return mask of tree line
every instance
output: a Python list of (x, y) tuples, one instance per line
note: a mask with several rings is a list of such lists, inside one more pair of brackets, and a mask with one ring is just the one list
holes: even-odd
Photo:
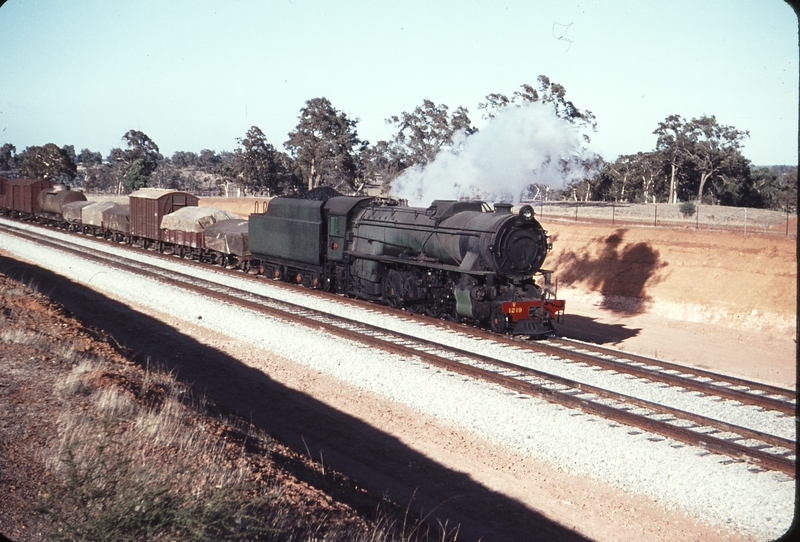
[[(453, 143), (457, 131), (468, 137), (478, 132), (464, 106), (453, 109), (426, 99), (411, 112), (403, 112), (385, 120), (396, 129), (392, 138), (372, 143), (358, 137), (358, 120), (335, 108), (327, 98), (308, 99), (281, 150), (272, 145), (258, 126), (252, 126), (238, 141), (234, 152), (203, 150), (199, 153), (178, 151), (165, 158), (154, 141), (146, 133), (132, 129), (122, 136), (123, 146), (112, 149), (106, 157), (85, 148), (78, 154), (71, 144), (60, 147), (52, 143), (28, 147), (18, 154), (10, 142), (0, 147), (0, 171), (81, 186), (86, 190), (125, 193), (147, 186), (187, 190), (220, 190), (234, 185), (248, 194), (273, 195), (301, 192), (325, 186), (350, 194), (361, 193), (368, 187), (381, 187), (383, 193), (390, 193), (392, 182), (409, 167), (428, 164), (442, 151), (458, 152)], [(611, 163), (596, 155), (562, 161), (561, 169), (580, 172), (576, 179), (561, 190), (533, 184), (520, 197), (639, 203), (688, 202), (779, 209), (794, 208), (797, 200), (797, 168), (793, 166), (753, 167), (741, 152), (749, 132), (719, 123), (714, 116), (687, 119), (673, 114), (655, 127), (656, 148), (618, 157)], [(580, 129), (587, 144), (598, 123), (591, 111), (580, 109), (566, 98), (566, 88), (540, 75), (536, 86), (525, 84), (511, 95), (491, 94), (477, 107), (489, 121), (503, 109), (537, 102), (550, 106), (557, 116)]]

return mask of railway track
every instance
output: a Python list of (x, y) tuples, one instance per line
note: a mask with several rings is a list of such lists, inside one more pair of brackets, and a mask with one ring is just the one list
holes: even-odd
[[(764, 469), (780, 471), (794, 478), (796, 467), (796, 441), (655, 403), (470, 351), (456, 348), (295, 304), (252, 293), (245, 289), (227, 286), (142, 262), (132, 263), (122, 256), (111, 256), (99, 250), (85, 248), (73, 249), (34, 233), (16, 230), (13, 234), (111, 266), (169, 283), (173, 286), (243, 307), (261, 314), (317, 329), (393, 353), (415, 358), (449, 371), (490, 382), (523, 395), (534, 396), (660, 436), (653, 439), (668, 438), (754, 464)], [(582, 363), (700, 392), (789, 415), (795, 412), (794, 392), (703, 371), (698, 371), (648, 358), (624, 355), (616, 351), (560, 340), (543, 343), (523, 343), (509, 338), (486, 334), (493, 341), (561, 358), (567, 363)], [(476, 331), (475, 335), (482, 336), (486, 332)]]

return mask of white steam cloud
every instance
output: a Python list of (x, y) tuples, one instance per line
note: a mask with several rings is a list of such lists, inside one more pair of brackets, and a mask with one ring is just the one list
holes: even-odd
[(455, 134), (453, 149), (443, 150), (426, 166), (416, 166), (409, 168), (391, 184), (394, 197), (406, 198), (411, 206), (426, 206), (436, 199), (480, 199), (491, 202), (518, 202), (530, 184), (541, 184), (562, 189), (566, 183), (583, 175), (582, 168), (571, 167), (567, 172), (562, 171), (562, 160), (573, 160), (592, 153), (582, 149), (582, 135), (577, 127), (555, 115), (552, 106), (539, 103), (526, 103), (518, 107), (510, 106), (504, 108), (477, 133), (468, 137), (462, 132)]

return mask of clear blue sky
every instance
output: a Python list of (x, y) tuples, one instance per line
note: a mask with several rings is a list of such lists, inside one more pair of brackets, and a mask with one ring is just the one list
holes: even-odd
[(599, 121), (592, 148), (610, 161), (620, 154), (653, 150), (657, 123), (672, 113), (690, 118), (706, 114), (751, 133), (743, 152), (755, 164), (796, 164), (798, 135), (798, 22), (792, 9), (781, 0), (678, 1), (674, 2), (494, 0), (405, 0), (401, 2), (316, 0), (204, 1), (8, 0), (0, 9), (0, 144), (12, 142), (20, 153), (26, 146), (53, 143), (108, 153), (130, 128), (145, 131), (168, 157), (175, 151), (233, 150), (250, 126), (259, 125), (271, 143), (281, 150), (306, 100), (323, 96), (358, 122), (358, 135), (373, 142), (390, 137), (393, 129), (384, 122), (389, 116), (413, 109), (426, 98), (451, 107), (466, 106), (475, 125), (482, 122), (477, 105), (490, 93), (510, 94), (542, 73), (564, 86), (576, 107), (593, 111)]

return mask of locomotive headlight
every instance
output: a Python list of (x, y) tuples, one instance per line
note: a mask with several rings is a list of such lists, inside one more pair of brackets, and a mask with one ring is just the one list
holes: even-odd
[(519, 216), (525, 221), (531, 221), (534, 216), (534, 211), (532, 206), (528, 205), (524, 205), (519, 212)]

